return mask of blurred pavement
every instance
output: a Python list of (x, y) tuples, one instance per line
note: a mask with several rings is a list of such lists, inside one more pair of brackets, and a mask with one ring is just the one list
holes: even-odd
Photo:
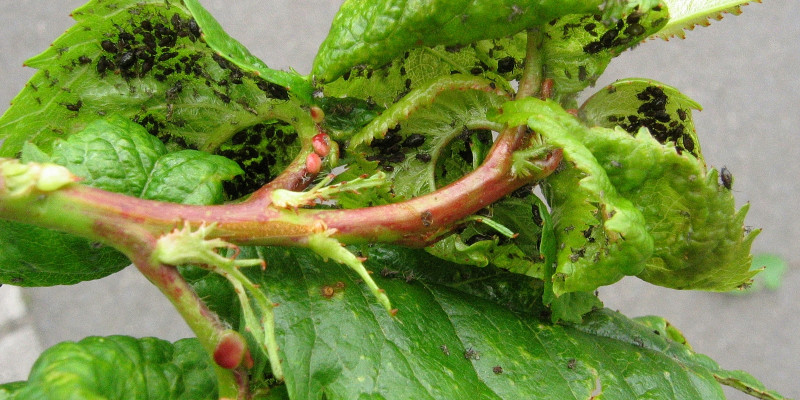
[[(795, 22), (800, 10), (797, 0), (768, 0), (744, 7), (744, 13), (688, 33), (686, 40), (651, 41), (613, 61), (598, 87), (624, 77), (649, 77), (676, 87), (706, 107), (694, 117), (707, 163), (717, 168), (725, 166), (735, 175), (734, 190), (739, 204), (752, 203), (746, 224), (765, 229), (754, 245), (754, 251), (781, 254), (792, 266), (781, 290), (744, 296), (666, 290), (630, 278), (599, 291), (607, 306), (633, 316), (652, 314), (664, 316), (685, 333), (695, 350), (713, 357), (725, 368), (746, 370), (786, 396), (800, 398), (800, 339), (800, 320), (796, 315), (800, 289), (800, 215), (794, 209), (800, 196), (800, 110), (800, 78), (797, 74), (800, 63), (800, 25)], [(0, 287), (0, 382), (23, 379), (40, 350), (64, 340), (78, 340), (88, 335), (124, 334), (175, 339), (192, 335), (164, 298), (135, 269), (131, 268), (105, 279), (66, 287), (18, 289), (10, 286)], [(273, 68), (295, 68), (302, 73), (308, 73), (312, 59), (340, 2), (325, 0), (285, 0), (266, 2), (255, 0), (202, 0), (204, 4), (229, 32)], [(34, 71), (21, 67), (23, 61), (44, 49), (54, 38), (73, 24), (67, 14), (84, 2), (77, 0), (58, 1), (25, 0), (0, 2), (0, 75), (4, 81), (0, 89), (1, 112)], [(736, 393), (730, 399), (750, 398)]]

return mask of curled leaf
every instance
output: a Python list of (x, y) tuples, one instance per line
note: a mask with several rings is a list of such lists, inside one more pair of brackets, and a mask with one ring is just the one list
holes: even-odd
[(592, 135), (590, 129), (584, 126), (554, 102), (531, 98), (505, 103), (497, 120), (513, 125), (525, 124), (543, 137), (546, 143), (563, 148), (565, 160), (569, 162), (563, 170), (552, 175), (545, 182), (546, 194), (551, 207), (557, 244), (557, 266), (553, 275), (553, 290), (556, 295), (570, 292), (591, 291), (600, 286), (614, 283), (626, 275), (634, 275), (641, 272), (653, 249), (653, 239), (645, 228), (645, 221), (640, 211), (627, 199), (619, 194), (603, 168), (590, 149), (583, 144), (582, 136)]

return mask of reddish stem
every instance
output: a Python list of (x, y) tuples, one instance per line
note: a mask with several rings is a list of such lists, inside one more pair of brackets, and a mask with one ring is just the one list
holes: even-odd
[(107, 243), (132, 256), (150, 252), (136, 247), (147, 246), (148, 242), (187, 222), (194, 226), (217, 223), (214, 236), (239, 245), (303, 245), (308, 235), (330, 229), (335, 230), (332, 236), (345, 243), (370, 242), (394, 242), (412, 246), (424, 246), (434, 242), (461, 220), (526, 184), (545, 177), (554, 171), (561, 159), (561, 150), (554, 150), (538, 162), (541, 171), (539, 175), (530, 177), (514, 176), (511, 171), (512, 153), (522, 145), (526, 136), (524, 129), (510, 128), (499, 136), (485, 161), (479, 168), (447, 186), (429, 194), (395, 204), (347, 210), (278, 209), (270, 206), (269, 195), (243, 203), (214, 206), (194, 206), (145, 200), (80, 185), (74, 185), (52, 193), (48, 198), (53, 204), (49, 213), (61, 215), (58, 219), (52, 215), (35, 218), (10, 210), (1, 213), (3, 217), (21, 219), (54, 229), (70, 232)]
[[(512, 153), (518, 148), (524, 133), (520, 132), (501, 135), (481, 167), (453, 183), (432, 193), (400, 203), (352, 210), (317, 211), (313, 217), (324, 222), (328, 228), (336, 229), (335, 238), (347, 243), (362, 242), (387, 241), (412, 246), (425, 246), (434, 242), (451, 229), (457, 222), (498, 200), (512, 191), (530, 182), (530, 178), (515, 176), (511, 173)], [(561, 160), (561, 149), (550, 152), (539, 164), (545, 177), (549, 175), (558, 165)]]

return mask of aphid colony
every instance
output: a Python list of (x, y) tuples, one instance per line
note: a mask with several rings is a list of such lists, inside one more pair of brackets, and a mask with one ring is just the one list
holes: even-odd
[(635, 96), (642, 102), (637, 111), (638, 115), (616, 116), (609, 116), (608, 121), (617, 124), (633, 135), (642, 127), (647, 127), (652, 136), (661, 143), (671, 142), (676, 144), (676, 151), (680, 153), (685, 150), (694, 155), (699, 156), (695, 151), (695, 144), (689, 130), (684, 123), (688, 116), (686, 110), (678, 109), (676, 113), (678, 118), (676, 119), (666, 110), (669, 99), (662, 89), (656, 86), (649, 86)]
[[(639, 23), (643, 14), (638, 12), (633, 12), (624, 19), (619, 19), (616, 23), (609, 26), (604, 23), (600, 15), (593, 15), (594, 21), (583, 25), (584, 30), (597, 39), (587, 44), (583, 47), (584, 52), (590, 54), (594, 54), (604, 50), (609, 50), (630, 44), (636, 37), (645, 33), (645, 28)], [(653, 11), (659, 11), (661, 7), (654, 7)]]
[(239, 163), (245, 173), (229, 181), (224, 181), (223, 185), (226, 195), (232, 200), (253, 192), (271, 180), (291, 162), (291, 158), (299, 149), (298, 136), (290, 126), (286, 125), (265, 123), (256, 125), (236, 133), (227, 143), (222, 145), (216, 153)]
[(165, 16), (153, 16), (153, 20), (145, 19), (136, 24), (132, 19), (129, 32), (118, 26), (121, 31), (116, 35), (110, 35), (99, 43), (105, 54), (99, 57), (96, 66), (96, 71), (102, 76), (110, 72), (117, 73), (127, 79), (144, 76), (155, 69), (154, 78), (162, 82), (169, 76), (176, 72), (182, 72), (198, 76), (202, 75), (202, 69), (196, 64), (203, 54), (194, 54), (190, 57), (186, 55), (180, 59), (180, 63), (166, 63), (180, 55), (175, 49), (180, 38), (185, 38), (193, 42), (197, 41), (202, 34), (199, 27), (194, 19), (184, 19), (178, 14), (173, 14), (171, 18), (167, 21)]
[[(410, 135), (404, 138), (399, 133), (399, 126), (389, 130), (383, 138), (377, 138), (372, 141), (370, 145), (372, 149), (377, 150), (377, 153), (367, 157), (367, 161), (378, 161), (381, 168), (388, 172), (394, 171), (394, 167), (390, 164), (396, 164), (404, 161), (406, 157), (405, 151), (418, 148), (425, 143), (425, 138), (422, 134), (416, 133)], [(420, 161), (425, 162), (431, 161), (431, 156), (426, 153), (418, 153), (414, 156)]]

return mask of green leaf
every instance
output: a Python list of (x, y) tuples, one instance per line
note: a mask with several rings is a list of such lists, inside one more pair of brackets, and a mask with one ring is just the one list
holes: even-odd
[[(663, 144), (646, 129), (640, 129), (635, 135), (618, 128), (579, 133), (580, 139), (593, 153), (620, 194), (632, 201), (644, 216), (648, 231), (654, 240), (655, 246), (652, 257), (639, 277), (651, 283), (672, 288), (726, 291), (746, 284), (758, 272), (750, 270), (751, 262), (750, 247), (758, 231), (746, 232), (743, 224), (748, 205), (737, 211), (730, 188), (719, 182), (717, 170), (706, 170), (705, 163), (686, 150), (699, 151), (699, 145), (689, 146), (695, 140), (693, 129), (676, 133)], [(691, 127), (688, 111), (685, 120), (675, 116), (681, 108), (685, 109), (694, 104), (681, 95), (677, 96), (672, 93), (673, 89), (637, 80), (629, 85), (664, 90), (657, 96), (653, 96), (654, 89), (646, 89), (651, 100), (639, 107), (648, 107), (656, 99), (658, 104), (668, 104), (664, 117), (669, 118), (679, 126), (681, 122)], [(582, 113), (595, 121), (608, 121), (602, 116), (615, 113), (615, 102), (611, 103), (611, 113), (605, 112), (606, 106), (594, 100), (583, 107)], [(625, 91), (629, 96), (637, 91), (623, 87), (616, 92)], [(670, 92), (671, 97), (660, 97)], [(621, 108), (631, 109), (629, 105)]]
[(598, 77), (602, 74), (612, 59), (627, 49), (638, 44), (649, 35), (657, 31), (667, 23), (669, 13), (666, 7), (659, 6), (646, 12), (637, 10), (611, 23), (605, 23), (601, 15), (568, 15), (542, 27), (543, 40), (541, 48), (545, 78), (553, 79), (552, 98), (562, 104), (572, 105), (576, 96), (589, 85), (593, 86)]
[[(148, 199), (190, 204), (214, 204), (223, 201), (222, 181), (242, 173), (240, 167), (234, 162), (223, 157), (192, 150), (184, 150), (167, 154), (162, 143), (139, 126), (122, 117), (112, 116), (91, 123), (86, 129), (64, 140), (54, 142), (52, 154), (48, 155), (29, 142), (24, 148), (23, 159), (48, 159), (52, 162), (66, 166), (70, 171), (84, 179), (83, 183), (102, 189)], [(9, 283), (20, 286), (46, 286), (75, 283), (101, 278), (116, 272), (130, 264), (127, 258), (112, 248), (70, 235), (11, 221), (0, 221), (0, 283)]]
[(185, 339), (172, 343), (154, 338), (137, 339), (125, 336), (90, 337), (77, 342), (64, 342), (56, 345), (43, 352), (33, 367), (24, 386), (14, 388), (11, 399), (184, 399), (188, 400), (205, 399), (216, 399), (217, 385), (212, 362), (196, 339)]
[(221, 181), (230, 179), (243, 172), (237, 163), (226, 158), (194, 150), (184, 150), (168, 154), (160, 158), (153, 168), (148, 181), (142, 192), (141, 197), (147, 199), (199, 205), (220, 203), (224, 198)]
[(756, 254), (752, 259), (751, 271), (758, 271), (751, 283), (731, 291), (729, 293), (735, 295), (742, 295), (751, 294), (765, 289), (774, 291), (779, 289), (782, 284), (787, 267), (786, 261), (776, 254)]
[[(646, 281), (663, 286), (682, 289), (729, 290), (747, 283), (756, 272), (750, 270), (750, 246), (758, 231), (745, 234), (743, 226), (747, 205), (737, 212), (729, 188), (718, 182), (717, 172), (713, 170), (706, 172), (704, 163), (687, 152), (678, 153), (674, 145), (662, 145), (643, 128), (634, 136), (621, 129), (585, 128), (555, 104), (533, 99), (525, 99), (504, 106), (502, 119), (519, 124), (529, 115), (528, 125), (544, 136), (547, 141), (564, 149), (565, 157), (577, 165), (552, 176), (547, 181), (560, 249), (556, 274), (556, 292), (593, 290), (592, 285), (612, 282), (623, 274), (635, 274)], [(609, 265), (594, 262), (612, 259), (594, 250), (613, 243), (597, 237), (599, 222), (603, 222), (603, 230), (622, 247), (615, 262)], [(620, 216), (618, 212), (611, 213), (609, 206), (597, 208), (598, 200), (586, 200), (599, 195), (599, 205), (608, 200), (620, 201), (618, 210), (626, 210), (616, 229), (609, 229), (609, 222)], [(651, 89), (646, 96), (660, 105), (666, 102), (666, 97), (654, 96)], [(568, 281), (577, 271), (584, 275), (583, 279)], [(593, 102), (602, 110), (605, 104)], [(567, 284), (558, 285), (563, 278)], [(595, 113), (584, 110), (587, 115)], [(617, 237), (613, 232), (623, 233)]]
[(652, 136), (661, 143), (674, 146), (681, 151), (687, 151), (703, 162), (700, 144), (692, 119), (692, 110), (702, 110), (701, 106), (675, 88), (650, 79), (628, 78), (616, 81), (596, 93), (584, 102), (579, 109), (579, 117), (588, 124), (611, 128), (620, 126), (632, 135), (636, 134), (641, 127), (646, 127)]
[[(157, 160), (167, 152), (164, 146), (156, 137), (151, 135), (141, 126), (123, 117), (116, 115), (107, 118), (94, 121), (83, 130), (67, 139), (54, 142), (50, 162), (65, 166), (73, 173), (83, 179), (81, 183), (106, 190), (139, 197)], [(39, 149), (31, 144), (24, 147), (22, 157), (23, 161), (35, 159), (31, 153)]]
[(490, 80), (496, 85), (507, 92), (513, 91), (508, 82), (520, 78), (526, 49), (526, 34), (522, 33), (512, 37), (490, 40), (483, 40), (467, 46), (441, 46), (410, 49), (386, 65), (376, 67), (363, 65), (355, 66), (337, 80), (324, 85), (323, 89), (326, 97), (336, 99), (343, 97), (359, 99), (378, 108), (388, 108), (415, 89), (426, 88), (434, 81), (453, 74), (479, 76)]
[[(48, 161), (67, 167), (72, 173), (82, 178), (84, 184), (106, 190), (147, 199), (198, 205), (220, 203), (223, 199), (221, 181), (230, 179), (243, 173), (237, 163), (224, 157), (194, 150), (182, 150), (168, 154), (163, 144), (141, 126), (121, 116), (115, 115), (91, 123), (82, 131), (64, 140), (55, 141)], [(43, 158), (45, 153), (29, 142), (24, 148), (22, 159)]]
[(484, 267), (489, 264), (515, 273), (522, 274), (540, 279), (544, 277), (544, 265), (541, 260), (538, 246), (541, 234), (539, 215), (534, 213), (535, 204), (538, 200), (527, 188), (520, 191), (520, 197), (508, 197), (493, 204), (482, 211), (480, 215), (491, 215), (491, 221), (510, 231), (514, 237), (508, 237), (499, 234), (497, 230), (484, 224), (489, 217), (477, 216), (473, 219), (474, 223), (428, 247), (426, 251), (440, 258), (456, 263)]
[(499, 0), (476, 2), (464, 0), (431, 0), (418, 2), (383, 0), (367, 2), (351, 0), (344, 3), (334, 19), (330, 32), (322, 44), (313, 64), (312, 74), (323, 81), (330, 82), (343, 75), (349, 69), (357, 65), (382, 66), (412, 48), (423, 46), (434, 47), (439, 45), (450, 46), (469, 44), (484, 39), (494, 39), (513, 35), (528, 28), (544, 24), (563, 15), (573, 14), (597, 13), (603, 5), (609, 11), (603, 18), (610, 19), (630, 10), (641, 3), (651, 4), (653, 1), (622, 1), (580, 0), (558, 1), (531, 0), (523, 1)]
[(670, 19), (666, 26), (653, 36), (667, 40), (672, 37), (676, 36), (680, 38), (685, 38), (685, 30), (693, 30), (696, 25), (705, 26), (710, 25), (711, 19), (721, 20), (726, 12), (735, 15), (741, 14), (741, 6), (748, 4), (748, 0), (706, 0), (702, 1), (686, 0), (664, 0), (670, 10)]
[(9, 221), (0, 220), (0, 283), (27, 287), (75, 284), (84, 281), (98, 279), (114, 273), (129, 265), (130, 261), (115, 249), (74, 236), (31, 225)]
[[(279, 306), (275, 310), (278, 335), (289, 397), (342, 399), (359, 398), (399, 398), (432, 399), (446, 398), (543, 399), (586, 398), (601, 392), (606, 397), (616, 399), (638, 399), (657, 392), (672, 393), (679, 398), (725, 398), (715, 377), (729, 374), (712, 361), (656, 333), (650, 328), (608, 310), (599, 310), (589, 314), (584, 325), (553, 325), (528, 314), (515, 313), (493, 301), (486, 300), (425, 280), (426, 271), (447, 270), (436, 265), (443, 263), (421, 251), (380, 246), (365, 247), (368, 267), (377, 272), (375, 276), (400, 309), (393, 318), (372, 300), (368, 290), (346, 267), (322, 260), (305, 250), (278, 248), (265, 249), (269, 268), (263, 273), (250, 274)], [(419, 273), (413, 278), (393, 273), (396, 265)], [(475, 282), (476, 278), (449, 273), (449, 281)]]
[(306, 102), (310, 102), (313, 89), (307, 78), (302, 77), (294, 71), (289, 72), (271, 69), (234, 38), (230, 37), (208, 11), (196, 0), (182, 0), (195, 19), (198, 26), (202, 33), (202, 37), (209, 46), (219, 54), (245, 71), (251, 72), (271, 83), (279, 85), (270, 89), (277, 92), (287, 89), (298, 96)]
[[(390, 107), (350, 138), (347, 151), (351, 156), (344, 160), (352, 168), (346, 179), (362, 174), (372, 174), (375, 168), (382, 168), (387, 174), (387, 179), (393, 183), (393, 191), (396, 196), (390, 201), (397, 201), (428, 193), (471, 170), (473, 165), (466, 165), (462, 157), (451, 152), (447, 147), (464, 139), (469, 140), (472, 130), (486, 132), (486, 140), (490, 140), (489, 129), (499, 129), (499, 124), (490, 121), (486, 115), (508, 98), (489, 81), (479, 77), (453, 75), (438, 79), (421, 88), (412, 90), (407, 96)], [(459, 168), (441, 168), (441, 164), (454, 159), (460, 159)], [(446, 169), (447, 177), (441, 175)]]
[[(307, 116), (307, 111), (302, 111), (294, 100), (287, 100), (286, 91), (237, 66), (218, 54), (191, 27), (194, 20), (186, 6), (179, 1), (145, 0), (94, 0), (71, 13), (77, 24), (55, 40), (50, 48), (27, 61), (26, 65), (39, 69), (12, 102), (11, 106), (0, 119), (0, 139), (5, 139), (0, 150), (0, 156), (15, 157), (26, 141), (31, 141), (48, 154), (52, 150), (53, 142), (79, 132), (99, 117), (116, 113), (137, 122), (172, 148), (193, 148), (212, 151), (239, 131), (254, 125), (275, 119), (290, 121), (297, 115)], [(216, 43), (222, 34), (217, 31), (212, 37)]]
[(543, 137), (547, 143), (564, 149), (564, 157), (569, 163), (565, 169), (546, 179), (546, 192), (551, 209), (558, 244), (556, 272), (553, 276), (554, 292), (558, 296), (564, 293), (593, 291), (600, 286), (614, 283), (626, 275), (635, 275), (641, 272), (653, 249), (653, 239), (645, 228), (645, 221), (641, 212), (628, 200), (619, 194), (606, 172), (590, 150), (584, 143), (584, 136), (592, 136), (592, 131), (582, 125), (555, 102), (528, 98), (505, 104), (497, 120), (513, 126), (524, 123)]

